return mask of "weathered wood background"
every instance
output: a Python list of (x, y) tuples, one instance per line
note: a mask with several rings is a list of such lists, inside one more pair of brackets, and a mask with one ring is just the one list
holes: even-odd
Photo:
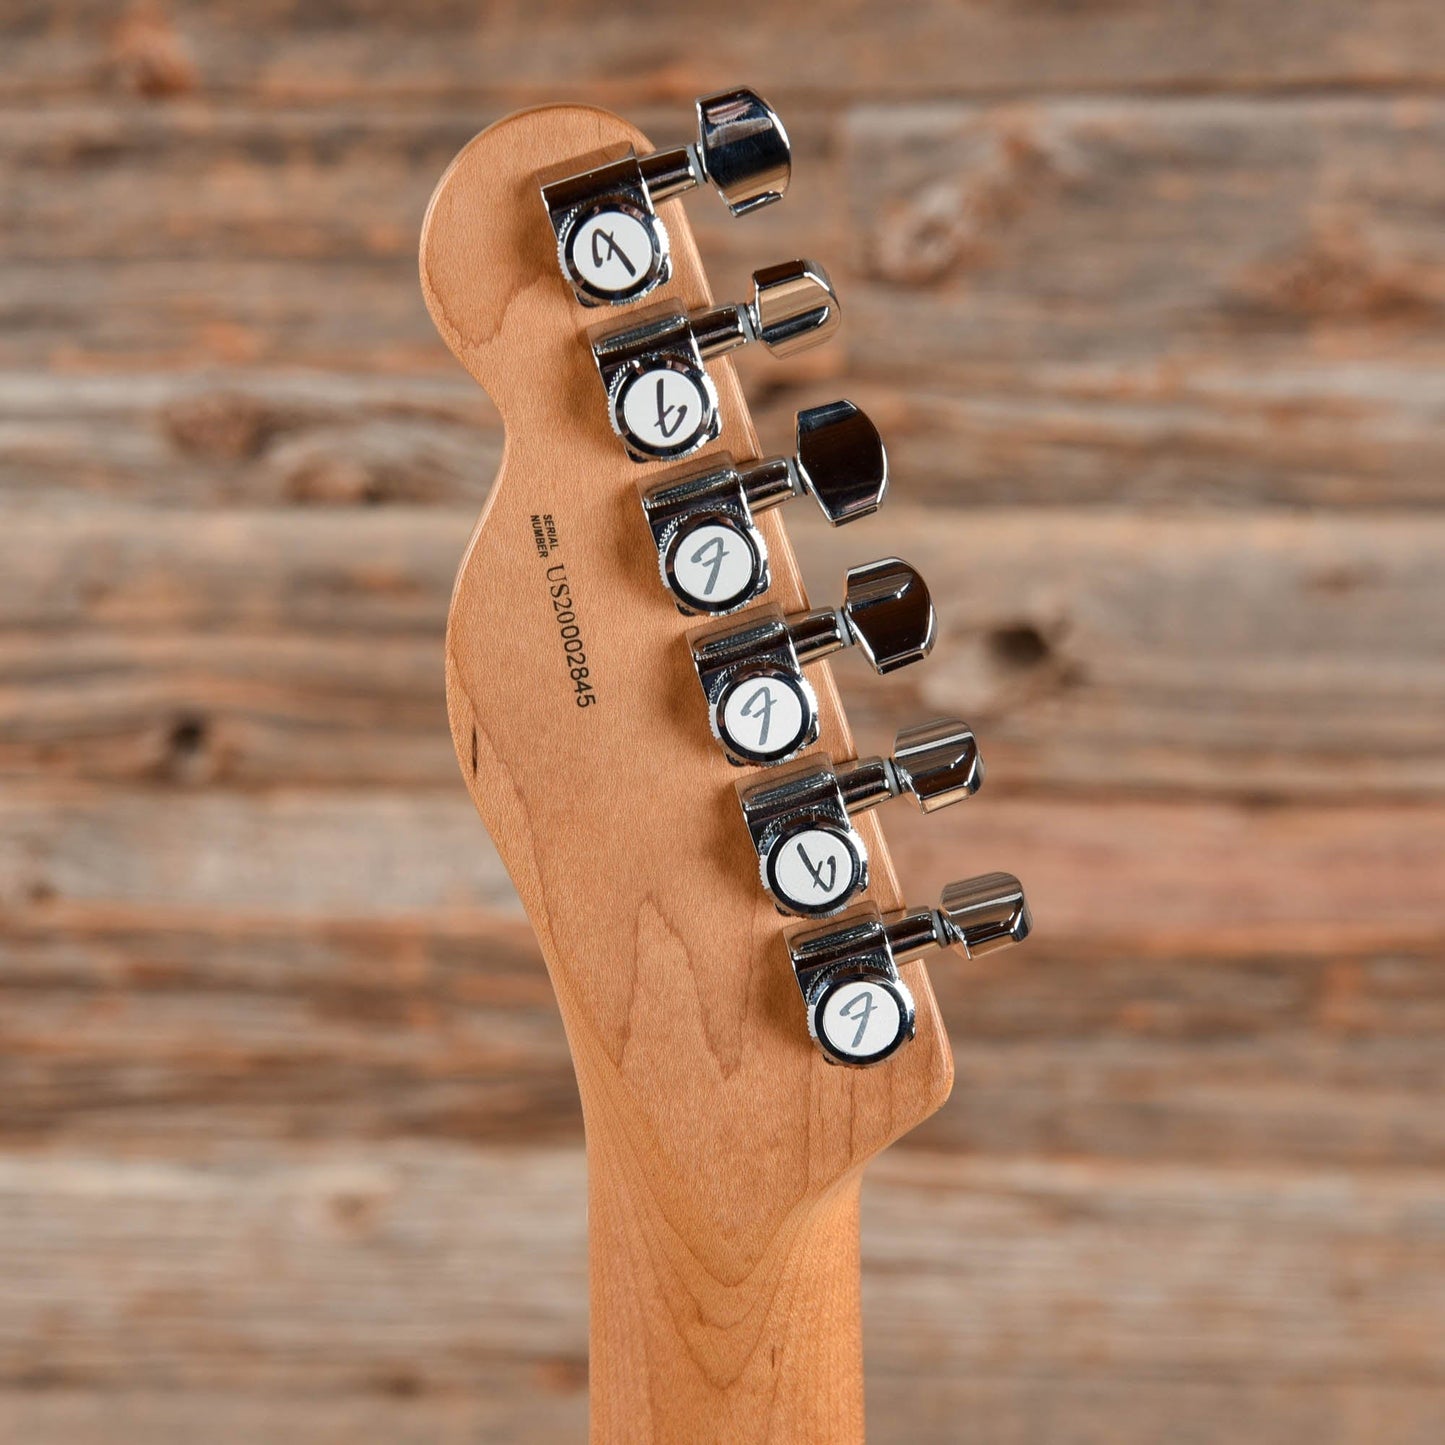
[[(896, 499), (867, 537), (922, 564), (940, 596), (945, 629), (936, 659), (884, 688), (845, 662), (839, 675), (869, 744), (926, 704), (964, 712), (982, 732), (991, 780), (974, 804), (924, 823), (901, 808), (887, 824), (912, 895), (972, 868), (1011, 866), (1031, 885), (1038, 937), (996, 965), (935, 969), (960, 1066), (953, 1103), (873, 1171), (865, 1200), (871, 1437), (882, 1445), (1439, 1444), (1445, 1428), (1445, 24), (1437, 0), (1109, 0), (698, 7), (236, 0), (126, 10), (99, 0), (7, 0), (0, 19), (0, 1438), (9, 1445), (580, 1440), (586, 1411), (582, 1167), (569, 1061), (537, 955), (457, 777), (444, 722), (439, 643), (450, 580), (500, 449), (494, 414), (431, 331), (413, 273), (417, 227), (436, 176), (471, 133), (516, 105), (570, 97), (613, 105), (665, 140), (684, 138), (694, 93), (746, 79), (780, 105), (800, 151), (790, 201), (741, 225), (705, 196), (689, 207), (722, 290), (757, 264), (802, 251), (833, 266), (848, 310), (844, 342), (793, 367), (747, 366), (764, 439), (781, 447), (795, 407), (846, 393), (875, 413), (895, 459)], [(859, 543), (796, 523), (809, 570), (824, 583)]]

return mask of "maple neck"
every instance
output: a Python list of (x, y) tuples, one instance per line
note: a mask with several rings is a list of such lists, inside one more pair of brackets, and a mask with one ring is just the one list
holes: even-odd
[[(687, 640), (694, 623), (663, 597), (637, 484), (659, 473), (627, 458), (610, 427), (582, 312), (564, 281), (536, 177), (570, 158), (648, 142), (618, 118), (584, 107), (552, 107), (511, 116), (466, 146), (439, 184), (426, 220), (421, 259), (426, 301), (444, 339), (496, 402), (508, 432), (503, 465), (460, 569), (447, 627), (447, 709), (464, 779), (535, 926), (566, 1028), (585, 1115), (590, 1179), (592, 1440), (598, 1444), (846, 1445), (863, 1437), (858, 1258), (858, 1182), (865, 1162), (943, 1102), (952, 1081), (951, 1054), (922, 963), (902, 967), (917, 1004), (917, 1038), (883, 1069), (835, 1068), (814, 1045), (775, 907), (758, 886), (758, 859), (739, 812), (735, 770), (714, 743)], [(664, 295), (694, 311), (712, 300), (680, 202), (668, 201), (673, 273)], [(724, 358), (711, 364), (722, 420), (719, 448), (742, 459), (761, 456), (735, 373)], [(778, 511), (757, 517), (772, 565), (771, 599), (791, 614), (809, 606)], [(839, 760), (856, 756), (829, 667), (810, 665), (823, 749)], [(886, 909), (902, 903), (878, 821), (869, 813), (856, 820), (872, 861), (869, 895)]]
[(594, 1128), (589, 1135), (589, 1187), (591, 1439), (594, 1445), (754, 1445), (860, 1445), (864, 1435), (857, 1176), (798, 1208), (776, 1225), (759, 1228), (744, 1220), (735, 1236), (710, 1229), (691, 1237), (679, 1232), (648, 1176), (624, 1150), (613, 1150)]

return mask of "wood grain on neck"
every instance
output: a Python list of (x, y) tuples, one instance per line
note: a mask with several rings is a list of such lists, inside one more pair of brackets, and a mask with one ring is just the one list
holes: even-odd
[[(867, 1072), (830, 1067), (811, 1045), (774, 910), (761, 891), (729, 767), (714, 744), (684, 638), (689, 626), (662, 591), (636, 485), (659, 470), (630, 463), (609, 426), (585, 331), (622, 313), (583, 311), (560, 276), (535, 173), (613, 144), (650, 145), (614, 115), (559, 106), (515, 115), (475, 138), (440, 181), (426, 220), (420, 261), (426, 301), (443, 337), (500, 409), (508, 436), (501, 470), (457, 576), (447, 639), (447, 707), (463, 774), (539, 936), (564, 1019), (584, 1108), (590, 1177), (592, 1441), (600, 1443), (842, 1445), (863, 1439), (857, 1229), (858, 1178), (867, 1159), (940, 1105), (951, 1086), (951, 1058), (922, 966), (904, 969), (918, 1006), (918, 1038), (886, 1065)], [(666, 203), (675, 275), (660, 297), (699, 307), (711, 299), (681, 202)], [(552, 602), (564, 576), (598, 703), (577, 707)], [(732, 367), (713, 362), (725, 425), (720, 445), (743, 459), (760, 450)], [(808, 603), (777, 511), (760, 517), (774, 566), (770, 599), (793, 611)], [(827, 752), (853, 757), (851, 740), (827, 666), (812, 666)], [(873, 856), (873, 895), (885, 909), (902, 903), (883, 839), (871, 814), (857, 821)], [(888, 548), (860, 535), (859, 560)]]

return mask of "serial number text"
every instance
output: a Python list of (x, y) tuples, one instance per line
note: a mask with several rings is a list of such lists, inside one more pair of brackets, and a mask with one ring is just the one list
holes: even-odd
[(590, 679), (591, 675), (587, 660), (586, 646), (581, 636), (570, 583), (563, 564), (554, 564), (546, 570), (549, 594), (567, 669), (573, 685), (575, 703), (580, 708), (597, 704), (598, 696)]

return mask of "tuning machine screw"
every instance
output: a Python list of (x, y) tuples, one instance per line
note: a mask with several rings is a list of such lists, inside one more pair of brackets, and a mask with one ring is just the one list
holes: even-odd
[(741, 808), (759, 858), (762, 883), (782, 912), (821, 918), (840, 912), (868, 883), (868, 855), (862, 839), (852, 826), (850, 817), (906, 792), (911, 794), (925, 813), (971, 797), (983, 782), (984, 769), (975, 738), (968, 726), (957, 719), (939, 719), (899, 731), (891, 758), (870, 757), (837, 765), (822, 757), (808, 757), (737, 787)]
[(893, 557), (848, 569), (842, 606), (786, 615), (775, 604), (753, 608), (728, 622), (690, 633), (689, 642), (715, 734), (729, 760), (738, 765), (782, 763), (818, 738), (817, 699), (802, 670), (804, 664), (856, 644), (876, 671), (883, 675), (926, 657), (935, 637), (935, 614), (926, 583), (912, 565)]
[(754, 271), (752, 301), (700, 309), (691, 313), (668, 306), (593, 336), (592, 350), (606, 391), (611, 422), (633, 460), (644, 462), (685, 456), (718, 437), (720, 430), (717, 393), (704, 363), (751, 342), (760, 341), (776, 356), (788, 356), (822, 342), (836, 330), (840, 318), (839, 303), (826, 272), (815, 262), (797, 259)]
[(667, 232), (655, 209), (661, 202), (709, 181), (736, 217), (782, 199), (791, 175), (791, 147), (783, 125), (771, 107), (752, 90), (737, 88), (700, 98), (696, 103), (697, 143), (637, 156), (630, 146), (622, 157), (546, 181), (541, 190), (557, 240), (560, 267), (583, 306), (616, 305), (636, 300), (670, 277), (670, 256)]
[(995, 873), (946, 885), (937, 908), (881, 913), (873, 903), (862, 904), (824, 926), (791, 931), (785, 942), (806, 1006), (810, 1034), (831, 1062), (865, 1067), (885, 1060), (914, 1035), (914, 1002), (897, 966), (939, 948), (957, 948), (972, 958), (1023, 941), (1031, 929), (1031, 918), (1021, 885), (1011, 874)]
[(767, 590), (770, 581), (765, 540), (753, 521), (755, 513), (809, 492), (835, 527), (872, 514), (881, 505), (887, 486), (887, 461), (882, 439), (868, 416), (849, 401), (840, 400), (796, 413), (796, 455), (771, 457), (742, 467), (724, 453), (702, 467), (668, 477), (643, 490), (642, 503), (656, 545), (662, 578), (683, 614), (726, 614), (748, 604)]

